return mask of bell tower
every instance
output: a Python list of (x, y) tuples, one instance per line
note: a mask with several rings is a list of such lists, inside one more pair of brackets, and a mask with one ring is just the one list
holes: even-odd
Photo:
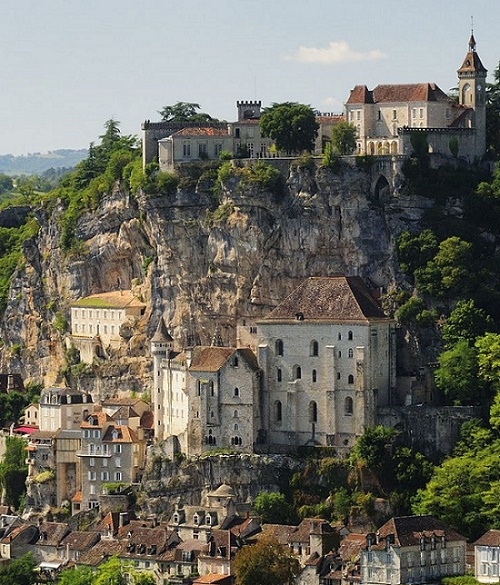
[(459, 104), (472, 110), (469, 120), (471, 128), (475, 129), (475, 157), (480, 158), (485, 154), (486, 148), (486, 118), (485, 89), (487, 70), (483, 65), (476, 50), (476, 42), (472, 30), (469, 42), (469, 48), (462, 65), (457, 72), (459, 81), (458, 87), (459, 97)]

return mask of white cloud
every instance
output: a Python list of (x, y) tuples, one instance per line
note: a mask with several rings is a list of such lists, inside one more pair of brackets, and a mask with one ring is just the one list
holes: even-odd
[(323, 105), (330, 108), (342, 108), (343, 106), (342, 102), (341, 102), (335, 98), (331, 97), (326, 97), (322, 102)]
[(304, 63), (317, 63), (328, 64), (367, 61), (381, 59), (387, 57), (384, 53), (375, 49), (365, 53), (357, 52), (351, 49), (346, 41), (333, 41), (323, 48), (308, 47), (300, 46), (295, 53), (287, 55), (284, 59), (298, 61)]

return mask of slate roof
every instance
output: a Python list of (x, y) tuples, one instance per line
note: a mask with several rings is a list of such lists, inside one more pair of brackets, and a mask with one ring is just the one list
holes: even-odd
[(122, 290), (96, 294), (85, 297), (72, 303), (71, 307), (77, 307), (101, 309), (121, 309), (131, 307), (138, 307), (142, 308), (146, 306), (143, 302), (139, 301), (134, 295), (131, 290)]
[(469, 42), (469, 50), (465, 57), (462, 65), (458, 71), (458, 73), (477, 72), (481, 72), (486, 73), (487, 69), (483, 65), (478, 55), (475, 50), (476, 43), (473, 35), (471, 35)]
[(376, 319), (388, 319), (385, 315), (361, 278), (353, 276), (339, 276), (335, 277), (313, 277), (306, 280), (296, 289), (265, 318), (259, 323), (300, 321), (331, 322), (366, 322)]
[(449, 528), (439, 520), (431, 516), (407, 516), (392, 518), (387, 522), (378, 530), (379, 538), (384, 539), (389, 535), (393, 535), (394, 539), (394, 545), (403, 547), (419, 545), (421, 536), (429, 540), (432, 536), (439, 538), (444, 536), (447, 541), (464, 541), (467, 539)]
[(495, 530), (493, 529), (488, 531), (484, 534), (477, 540), (472, 544), (475, 546), (492, 546), (496, 547), (500, 546), (500, 530)]

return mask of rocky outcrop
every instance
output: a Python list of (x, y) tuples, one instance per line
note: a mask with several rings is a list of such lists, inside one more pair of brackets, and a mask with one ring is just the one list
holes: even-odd
[(221, 188), (217, 207), (206, 181), (199, 181), (199, 187), (180, 188), (174, 196), (136, 197), (119, 186), (102, 199), (97, 211), (81, 216), (76, 231), (83, 244), (76, 253), (63, 253), (59, 246), (60, 233), (58, 219), (64, 210), (63, 204), (35, 211), (40, 224), (39, 236), (24, 245), (25, 262), (13, 277), (7, 308), (0, 323), (3, 367), (47, 384), (60, 382), (68, 336), (53, 324), (57, 311), (69, 319), (69, 307), (72, 300), (98, 292), (130, 288), (148, 304), (148, 310), (131, 337), (124, 340), (122, 349), (72, 382), (83, 389), (111, 395), (116, 389), (146, 390), (150, 383), (148, 338), (163, 314), (177, 344), (209, 343), (217, 325), (224, 343), (235, 343), (237, 322), (262, 317), (306, 277), (342, 273), (362, 276), (373, 288), (389, 289), (399, 281), (394, 242), (402, 229), (416, 226), (429, 201), (386, 188), (372, 195), (377, 169), (367, 171), (342, 164), (336, 172), (323, 168), (298, 168), (290, 172), (284, 193), (277, 195), (231, 177)]

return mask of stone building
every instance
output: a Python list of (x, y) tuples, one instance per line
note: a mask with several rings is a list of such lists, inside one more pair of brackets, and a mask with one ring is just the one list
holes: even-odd
[(305, 445), (323, 445), (334, 446), (340, 451), (348, 450), (365, 429), (376, 424), (376, 408), (390, 404), (395, 385), (395, 322), (386, 317), (360, 277), (308, 278), (264, 319), (258, 322), (258, 361), (263, 373), (263, 427), (267, 433), (267, 442), (271, 449), (283, 449)]
[(38, 422), (41, 431), (54, 431), (58, 429), (63, 429), (68, 430), (75, 429), (79, 429), (80, 425), (86, 414), (93, 408), (91, 395), (69, 388), (50, 387), (43, 390), (40, 396)]
[[(122, 484), (127, 485), (139, 482), (145, 463), (146, 441), (141, 427), (135, 430), (126, 425), (120, 425), (104, 412), (92, 412), (81, 425), (82, 432), (81, 441), (81, 449), (76, 453), (81, 462), (81, 499), (73, 501), (83, 510), (99, 506), (99, 496), (106, 491), (106, 484)], [(73, 512), (79, 511), (74, 505)]]
[(466, 539), (447, 527), (441, 522), (430, 516), (395, 517), (387, 522), (375, 533), (366, 535), (366, 544), (361, 551), (360, 565), (362, 585), (385, 585), (405, 583), (439, 583), (444, 576), (465, 575)]
[(155, 358), (154, 392), (155, 436), (158, 440), (174, 436), (183, 452), (191, 455), (215, 448), (230, 448), (245, 452), (252, 451), (260, 429), (260, 374), (254, 353), (250, 349), (208, 346), (189, 348), (160, 362), (158, 351), (153, 341), (152, 345)]
[(453, 148), (450, 144), (455, 143), (458, 148), (458, 156), (473, 161), (484, 156), (486, 147), (486, 115), (484, 94), (487, 71), (482, 64), (476, 49), (476, 42), (472, 34), (469, 41), (469, 49), (462, 65), (458, 71), (458, 104), (434, 83), (399, 84), (379, 85), (372, 90), (363, 85), (354, 86), (345, 105), (345, 119), (357, 128), (357, 154), (368, 155), (408, 154), (412, 152), (411, 135), (422, 131), (426, 133), (430, 151), (451, 156)]
[(474, 542), (474, 577), (481, 583), (498, 583), (500, 579), (500, 530), (491, 529)]
[(83, 298), (73, 303), (71, 307), (71, 334), (74, 345), (80, 352), (81, 362), (92, 363), (95, 356), (106, 357), (107, 347), (118, 348), (123, 340), (124, 327), (133, 327), (140, 318), (145, 313), (146, 305), (137, 299), (130, 290), (122, 290), (114, 292), (100, 293)]

